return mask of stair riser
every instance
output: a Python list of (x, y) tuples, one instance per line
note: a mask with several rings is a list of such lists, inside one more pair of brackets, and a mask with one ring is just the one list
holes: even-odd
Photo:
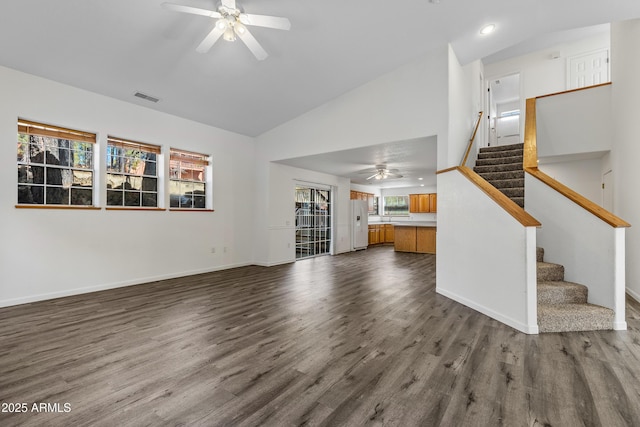
[(493, 172), (502, 172), (515, 171), (522, 170), (522, 163), (518, 164), (507, 164), (501, 165), (481, 166), (477, 166), (473, 168), (476, 173)]
[(513, 144), (498, 146), (483, 147), (478, 150), (482, 153), (488, 152), (503, 151), (507, 151), (516, 149), (520, 149), (524, 148), (522, 143), (517, 143), (519, 144)]
[(494, 172), (476, 172), (484, 179), (490, 182), (497, 180), (503, 180), (520, 179), (524, 180), (524, 173), (523, 169), (518, 171)]
[(543, 262), (544, 260), (544, 248), (540, 247), (537, 247), (536, 250), (536, 258), (537, 262)]
[(524, 188), (504, 188), (506, 189), (501, 189), (501, 192), (510, 198), (524, 198)]
[(503, 157), (523, 157), (523, 152), (522, 148), (517, 150), (502, 151), (484, 152), (479, 152), (477, 158), (480, 159), (494, 158)]
[(564, 267), (560, 265), (537, 265), (537, 282), (559, 282), (564, 280)]
[(524, 188), (524, 179), (507, 179), (505, 180), (487, 180), (491, 185), (500, 190), (508, 188), (517, 188), (521, 187)]
[(510, 164), (517, 165), (522, 169), (523, 159), (522, 155), (517, 157), (499, 157), (493, 158), (477, 159), (476, 166), (486, 166), (497, 165)]

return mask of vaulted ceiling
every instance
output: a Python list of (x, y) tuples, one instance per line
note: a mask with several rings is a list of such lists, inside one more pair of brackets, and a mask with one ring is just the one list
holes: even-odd
[[(247, 0), (238, 2), (249, 13), (288, 17), (292, 25), (290, 32), (252, 27), (251, 31), (270, 56), (259, 62), (240, 41), (231, 43), (220, 40), (207, 54), (197, 53), (195, 48), (212, 28), (215, 21), (208, 17), (180, 14), (161, 7), (162, 0), (2, 0), (0, 7), (0, 65), (8, 67), (245, 135), (256, 136), (447, 43), (451, 43), (462, 64), (481, 58), (521, 45), (538, 36), (584, 26), (640, 17), (640, 0), (485, 0), (402, 0), (398, 1), (366, 0)], [(215, 0), (170, 0), (175, 3), (210, 9), (216, 8)], [(494, 34), (481, 36), (478, 29), (489, 22), (497, 26)], [(161, 99), (155, 104), (133, 97), (137, 91)]]

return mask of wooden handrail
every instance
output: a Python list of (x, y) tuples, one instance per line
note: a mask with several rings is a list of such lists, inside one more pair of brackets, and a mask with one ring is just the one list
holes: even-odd
[(496, 188), (490, 184), (470, 168), (465, 166), (458, 166), (438, 171), (437, 174), (445, 173), (457, 170), (485, 193), (493, 200), (504, 210), (508, 213), (522, 225), (528, 227), (538, 227), (542, 224)]
[(606, 82), (608, 83), (605, 83), (594, 85), (578, 88), (568, 90), (539, 96), (535, 98), (538, 99), (555, 96), (569, 93), (581, 91), (595, 88), (609, 85), (613, 84), (610, 82)]
[(584, 197), (570, 188), (552, 178), (540, 170), (537, 168), (525, 168), (525, 171), (564, 196), (599, 218), (603, 221), (615, 228), (626, 227), (630, 227), (630, 224)]
[(595, 88), (612, 84), (610, 82), (604, 84), (596, 85), (527, 99), (526, 101), (525, 130), (523, 164), (524, 170), (581, 207), (613, 227), (630, 227), (630, 224), (561, 183), (550, 177), (538, 169), (537, 142), (536, 103), (537, 99), (569, 93), (577, 91)]
[(483, 111), (478, 112), (478, 117), (472, 134), (469, 141), (465, 154), (461, 163), (460, 166), (466, 166), (466, 163), (470, 152), (480, 124), (483, 113)]

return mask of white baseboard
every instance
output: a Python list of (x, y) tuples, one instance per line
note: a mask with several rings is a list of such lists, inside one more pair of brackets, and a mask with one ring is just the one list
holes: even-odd
[(255, 265), (265, 267), (271, 267), (280, 265), (289, 264), (295, 262), (295, 260), (282, 260), (284, 261), (268, 262), (255, 262), (251, 265)]
[(436, 287), (436, 292), (473, 309), (515, 329), (526, 334), (538, 334), (539, 330), (538, 325), (528, 325), (510, 317), (501, 314), (493, 310), (483, 306), (454, 293), (441, 288)]
[(235, 268), (251, 265), (251, 263), (239, 263), (235, 264), (229, 264), (212, 268), (187, 271), (162, 275), (139, 278), (132, 280), (110, 283), (101, 284), (93, 286), (71, 289), (47, 293), (32, 295), (16, 298), (0, 300), (0, 307), (6, 307), (46, 300), (65, 297), (82, 294), (100, 291), (118, 288), (143, 284), (157, 281), (177, 278)]
[(626, 321), (622, 321), (624, 322), (614, 322), (613, 325), (613, 330), (627, 330), (627, 325)]
[(640, 302), (640, 294), (628, 288), (626, 288), (626, 293), (637, 302)]

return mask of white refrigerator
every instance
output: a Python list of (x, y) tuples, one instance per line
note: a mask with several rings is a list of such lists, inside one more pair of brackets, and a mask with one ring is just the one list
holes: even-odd
[(365, 200), (351, 200), (351, 219), (352, 241), (352, 250), (366, 249), (368, 245), (368, 202)]

